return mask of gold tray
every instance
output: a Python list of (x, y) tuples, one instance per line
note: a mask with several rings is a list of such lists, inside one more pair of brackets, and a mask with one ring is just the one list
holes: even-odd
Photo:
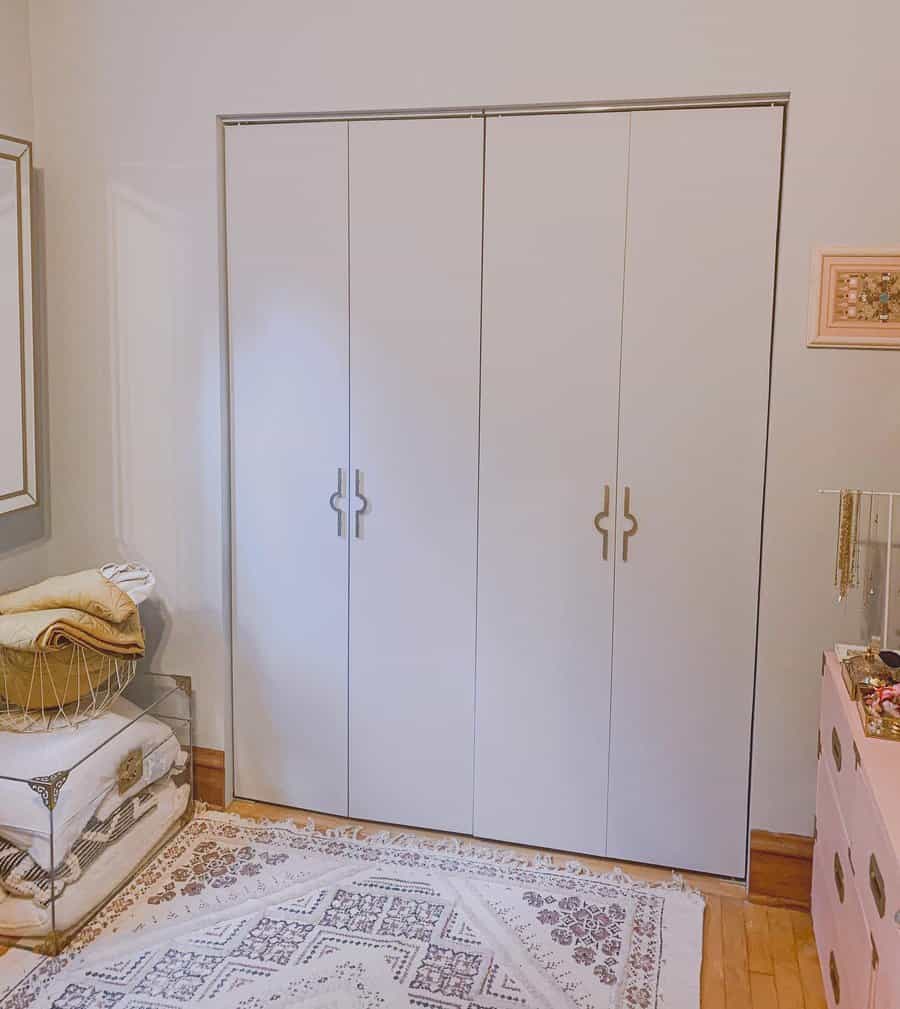
[(900, 742), (900, 718), (884, 715), (875, 715), (866, 708), (863, 697), (856, 701), (864, 733), (868, 737), (896, 741)]
[(842, 677), (846, 688), (851, 699), (858, 700), (866, 693), (880, 686), (886, 686), (894, 683), (894, 678), (891, 670), (877, 655), (873, 656), (865, 653), (849, 656), (840, 662)]

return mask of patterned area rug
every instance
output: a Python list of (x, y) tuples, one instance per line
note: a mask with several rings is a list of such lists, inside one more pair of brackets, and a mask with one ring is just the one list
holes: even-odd
[(100, 914), (62, 958), (40, 960), (14, 950), (0, 959), (0, 1001), (5, 1009), (180, 1009), (187, 1005), (209, 1005), (221, 1009), (592, 1009), (698, 1009), (704, 899), (676, 879), (665, 885), (638, 884), (619, 871), (594, 876), (575, 863), (556, 868), (547, 855), (530, 862), (509, 851), (464, 842), (382, 834), (362, 839), (349, 829), (321, 833), (308, 826), (250, 820), (204, 811)]

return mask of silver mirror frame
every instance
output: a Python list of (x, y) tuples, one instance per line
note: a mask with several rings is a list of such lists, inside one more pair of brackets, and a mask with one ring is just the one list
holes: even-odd
[(15, 162), (18, 203), (19, 321), (19, 352), (22, 412), (21, 429), (13, 435), (21, 436), (23, 459), (23, 487), (0, 487), (0, 515), (36, 505), (38, 501), (37, 481), (36, 387), (33, 315), (31, 192), (32, 170), (32, 146), (30, 142), (0, 134), (0, 159)]

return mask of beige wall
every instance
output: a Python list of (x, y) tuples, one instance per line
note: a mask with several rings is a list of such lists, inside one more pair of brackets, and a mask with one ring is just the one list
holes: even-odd
[[(804, 348), (810, 248), (817, 244), (900, 244), (896, 56), (900, 4), (879, 0), (859, 19), (834, 0), (724, 4), (715, 0), (619, 4), (511, 0), (437, 5), (405, 0), (376, 4), (347, 0), (220, 2), (82, 0), (77, 4), (37, 0), (31, 4), (38, 159), (46, 180), (53, 530), (48, 559), (56, 571), (119, 555), (140, 557), (158, 570), (162, 599), (153, 630), (157, 668), (192, 673), (197, 688), (199, 743), (220, 747), (226, 740), (229, 658), (227, 645), (223, 341), (216, 114), (533, 102), (791, 91), (774, 361), (752, 816), (753, 826), (809, 833), (812, 827), (819, 651), (833, 639), (840, 616), (831, 599), (831, 509), (814, 491), (821, 485), (900, 483), (900, 353), (808, 351)], [(722, 706), (726, 708), (729, 671), (722, 669)], [(728, 571), (709, 591), (727, 591)], [(857, 615), (845, 614), (848, 634), (857, 628)]]
[[(29, 38), (28, 0), (0, 0), (0, 133), (24, 139), (33, 139), (32, 73)], [(23, 584), (43, 577), (46, 572), (45, 528), (46, 510), (42, 507), (0, 515), (0, 587)], [(36, 193), (35, 218), (39, 221), (40, 209), (39, 194)], [(35, 261), (35, 275), (40, 278), (40, 258)]]
[(33, 111), (29, 33), (28, 0), (0, 0), (0, 133), (30, 140), (33, 130)]

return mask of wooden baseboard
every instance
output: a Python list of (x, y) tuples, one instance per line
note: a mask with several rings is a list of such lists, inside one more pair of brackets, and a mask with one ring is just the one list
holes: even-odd
[(749, 879), (748, 888), (750, 901), (754, 903), (805, 910), (809, 910), (811, 899), (813, 847), (813, 837), (754, 830), (751, 833)]
[[(751, 833), (748, 891), (750, 902), (772, 906), (808, 910), (811, 902), (813, 838), (800, 835), (782, 834), (754, 829)], [(193, 747), (195, 797), (214, 806), (225, 806), (225, 751), (202, 747)]]
[(224, 806), (225, 798), (225, 751), (201, 747), (193, 747), (194, 781), (195, 797), (211, 805)]

